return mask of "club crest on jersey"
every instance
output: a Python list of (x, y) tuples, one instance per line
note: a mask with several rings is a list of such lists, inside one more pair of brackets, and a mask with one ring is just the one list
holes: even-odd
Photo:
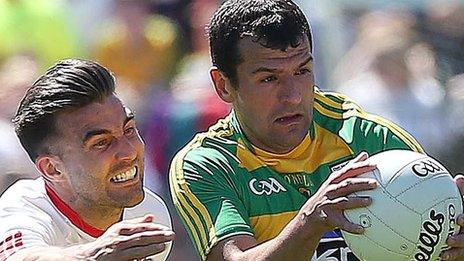
[(275, 179), (271, 177), (267, 179), (269, 180), (261, 180), (259, 181), (255, 178), (251, 179), (249, 183), (249, 186), (252, 192), (257, 195), (264, 195), (262, 194), (269, 195), (275, 193), (286, 192), (287, 190)]

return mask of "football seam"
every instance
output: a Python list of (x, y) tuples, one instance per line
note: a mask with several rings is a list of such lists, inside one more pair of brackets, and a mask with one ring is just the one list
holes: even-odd
[(422, 183), (431, 179), (433, 179), (441, 177), (444, 175), (449, 175), (449, 173), (447, 172), (439, 172), (441, 173), (434, 174), (434, 175), (424, 179), (421, 179), (417, 182), (404, 189), (398, 193), (395, 197), (397, 197), (403, 194), (407, 191), (421, 184)]

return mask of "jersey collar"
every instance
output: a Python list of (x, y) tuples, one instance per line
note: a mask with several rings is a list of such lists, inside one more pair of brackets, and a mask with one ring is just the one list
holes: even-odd
[(52, 202), (60, 212), (70, 220), (72, 224), (89, 235), (95, 238), (100, 237), (105, 231), (95, 227), (87, 223), (72, 209), (60, 198), (52, 188), (45, 184), (46, 192)]

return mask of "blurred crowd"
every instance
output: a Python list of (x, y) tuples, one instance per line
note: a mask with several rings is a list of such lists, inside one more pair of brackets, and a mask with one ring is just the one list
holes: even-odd
[[(146, 185), (170, 202), (167, 175), (172, 156), (199, 131), (203, 131), (218, 119), (228, 114), (230, 107), (217, 97), (209, 79), (208, 69), (211, 65), (204, 28), (218, 4), (217, 0), (9, 0), (0, 0), (0, 194), (10, 184), (20, 177), (34, 177), (38, 174), (17, 141), (11, 122), (12, 117), (25, 89), (48, 67), (63, 58), (80, 57), (95, 60), (112, 70), (117, 78), (117, 91), (125, 102), (136, 111), (139, 126), (147, 146), (147, 160)], [(416, 137), (428, 153), (441, 161), (454, 173), (464, 171), (464, 124), (459, 115), (464, 115), (464, 2), (451, 0), (439, 1), (414, 0), (406, 1), (306, 0), (300, 2), (312, 25), (315, 43), (316, 81), (321, 89), (339, 91), (349, 96), (370, 112), (381, 115), (397, 123)], [(177, 237), (170, 260), (192, 259), (195, 254), (174, 209), (170, 206)]]

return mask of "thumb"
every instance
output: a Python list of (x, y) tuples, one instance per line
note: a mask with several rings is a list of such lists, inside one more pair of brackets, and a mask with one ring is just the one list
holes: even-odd
[(463, 194), (464, 196), (464, 175), (460, 174), (457, 174), (454, 178), (454, 180), (462, 196)]
[(145, 216), (132, 219), (126, 220), (125, 222), (130, 224), (143, 223), (148, 223), (153, 222), (154, 218), (154, 215), (150, 214), (146, 214)]

